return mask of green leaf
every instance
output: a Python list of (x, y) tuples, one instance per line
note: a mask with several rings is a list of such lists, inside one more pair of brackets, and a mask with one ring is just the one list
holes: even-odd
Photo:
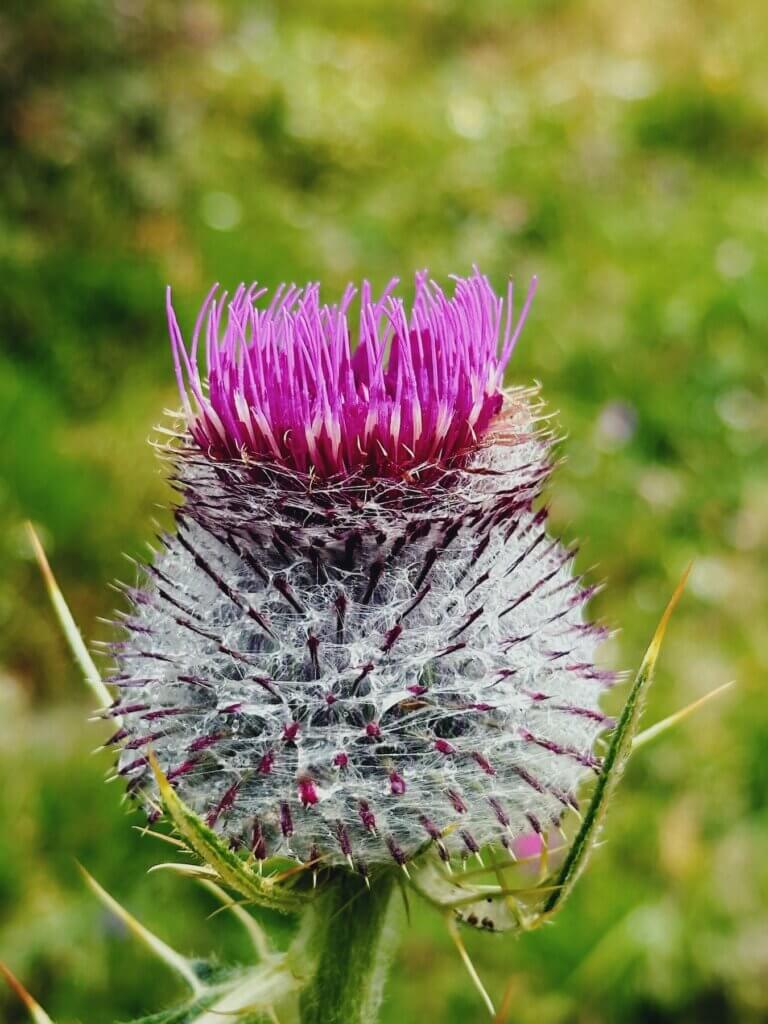
[(134, 1020), (129, 1024), (221, 1024), (228, 1021), (234, 1024), (263, 1024), (274, 1019), (272, 1007), (298, 990), (299, 981), (290, 968), (286, 956), (281, 954), (270, 957), (269, 961), (254, 968), (230, 970), (212, 969), (210, 986), (192, 1001)]
[(154, 754), (150, 751), (149, 758), (164, 805), (175, 826), (191, 848), (207, 865), (215, 870), (221, 882), (258, 905), (284, 913), (298, 913), (308, 904), (311, 896), (257, 875), (230, 849), (220, 839), (178, 796), (160, 767)]
[(188, 1024), (220, 1024), (224, 1021), (235, 1021), (239, 1024), (263, 1024), (271, 1007), (299, 989), (299, 981), (289, 968), (285, 956), (275, 956), (268, 962), (244, 973), (237, 984), (230, 985), (226, 991), (217, 993), (217, 998), (189, 1017)]
[(197, 1001), (191, 1006), (170, 1009), (135, 1020), (129, 1024), (188, 1024), (192, 1019), (192, 1015), (200, 1010), (204, 1009), (211, 1004), (213, 997), (208, 994), (204, 999)]
[[(130, 1022), (130, 1024), (192, 1024), (217, 1001), (218, 997), (217, 993), (210, 991), (191, 1002), (152, 1014)], [(238, 1024), (246, 1024), (242, 1019), (230, 1018)]]
[(521, 914), (514, 900), (512, 891), (497, 885), (481, 885), (470, 883), (460, 875), (449, 875), (435, 857), (431, 857), (411, 866), (410, 872), (412, 885), (420, 895), (440, 911), (452, 910), (461, 923), (487, 931), (502, 931), (519, 930), (521, 926)]
[(559, 909), (570, 894), (597, 840), (607, 809), (608, 803), (617, 786), (626, 763), (632, 751), (633, 741), (638, 728), (647, 693), (653, 681), (657, 659), (670, 618), (683, 592), (690, 570), (689, 566), (679, 583), (662, 616), (636, 676), (618, 723), (613, 733), (602, 771), (580, 828), (559, 873), (547, 883), (555, 886), (546, 900), (539, 921), (549, 918)]

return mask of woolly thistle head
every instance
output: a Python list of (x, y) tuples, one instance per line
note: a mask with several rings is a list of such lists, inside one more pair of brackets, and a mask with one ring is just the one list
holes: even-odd
[[(594, 740), (609, 724), (598, 703), (612, 676), (594, 667), (594, 650), (604, 631), (583, 620), (590, 593), (572, 573), (573, 554), (549, 536), (539, 498), (550, 470), (549, 437), (539, 428), (536, 395), (522, 389), (502, 390), (503, 374), (531, 302), (532, 288), (516, 320), (511, 286), (502, 300), (477, 270), (469, 279), (456, 278), (451, 298), (423, 274), (416, 277), (416, 298), (409, 312), (390, 284), (378, 299), (364, 283), (353, 325), (351, 285), (337, 306), (321, 306), (318, 286), (281, 288), (259, 308), (264, 289), (240, 287), (232, 300), (209, 293), (187, 347), (169, 302), (169, 324), (186, 426), (169, 448), (180, 496), (176, 534), (166, 537), (141, 586), (127, 589), (134, 608), (122, 621), (127, 637), (115, 646), (120, 697), (108, 713), (119, 720), (120, 774), (153, 807), (149, 748), (187, 804), (221, 834), (261, 859), (278, 854), (352, 865), (363, 874), (380, 863), (404, 863), (430, 843), (444, 860), (558, 825), (584, 775), (601, 770)], [(198, 368), (199, 339), (204, 332), (207, 377)]]

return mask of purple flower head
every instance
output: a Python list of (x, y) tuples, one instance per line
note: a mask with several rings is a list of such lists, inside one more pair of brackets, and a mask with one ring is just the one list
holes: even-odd
[[(515, 321), (511, 282), (505, 300), (496, 295), (485, 276), (476, 269), (469, 278), (456, 278), (451, 299), (424, 271), (416, 275), (416, 295), (410, 312), (394, 293), (398, 280), (394, 278), (376, 299), (367, 281), (362, 284), (359, 316), (350, 314), (356, 288), (349, 284), (338, 305), (321, 305), (319, 284), (280, 286), (262, 309), (256, 303), (266, 295), (266, 288), (239, 286), (232, 299), (212, 288), (198, 316), (189, 351), (185, 345), (168, 295), (168, 316), (177, 378), (187, 424), (197, 444), (215, 459), (241, 458), (274, 463), (323, 478), (361, 471), (370, 476), (396, 476), (429, 464), (448, 464), (475, 448), (502, 406), (502, 378), (534, 296), (535, 278), (519, 317)], [(199, 350), (204, 335), (207, 381), (200, 375)]]
[[(576, 803), (579, 780), (601, 768), (594, 741), (611, 724), (598, 705), (612, 674), (596, 669), (593, 656), (604, 632), (584, 619), (591, 593), (573, 573), (573, 554), (549, 535), (540, 496), (551, 469), (549, 436), (540, 429), (536, 394), (521, 388), (502, 391), (502, 377), (533, 296), (514, 320), (511, 287), (503, 303), (478, 271), (456, 282), (452, 299), (420, 274), (410, 315), (389, 287), (376, 302), (365, 284), (355, 342), (349, 326), (351, 286), (337, 307), (320, 306), (318, 287), (279, 289), (266, 310), (256, 309), (257, 288), (240, 288), (230, 304), (209, 294), (187, 351), (169, 305), (174, 354), (188, 428), (169, 448), (181, 501), (175, 533), (167, 536), (139, 588), (126, 588), (133, 607), (123, 621), (126, 637), (115, 649), (120, 698), (108, 714), (121, 717), (119, 770), (132, 794), (155, 797), (148, 747), (186, 803), (216, 830), (261, 860), (276, 854), (353, 866), (362, 873), (379, 864), (402, 864), (429, 844), (445, 860), (553, 828)], [(197, 368), (204, 322), (208, 379)]]

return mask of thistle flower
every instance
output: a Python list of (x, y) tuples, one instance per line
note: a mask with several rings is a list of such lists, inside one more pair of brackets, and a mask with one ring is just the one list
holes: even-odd
[[(153, 807), (149, 747), (186, 803), (235, 846), (247, 846), (259, 860), (277, 854), (354, 866), (362, 875), (382, 862), (404, 864), (428, 843), (446, 860), (555, 826), (575, 800), (581, 777), (601, 771), (594, 740), (609, 724), (598, 703), (612, 676), (594, 667), (594, 650), (604, 631), (584, 621), (584, 607), (592, 593), (572, 572), (573, 553), (547, 534), (547, 514), (538, 501), (552, 466), (535, 392), (503, 389), (503, 376), (532, 300), (533, 287), (516, 319), (511, 286), (501, 299), (477, 270), (467, 279), (455, 278), (452, 297), (420, 273), (411, 310), (395, 294), (395, 280), (375, 299), (367, 282), (361, 287), (359, 317), (350, 314), (356, 289), (349, 285), (338, 306), (321, 305), (318, 285), (280, 287), (267, 305), (264, 289), (240, 287), (230, 302), (214, 288), (207, 297), (187, 347), (168, 300), (171, 340), (186, 427), (168, 447), (180, 496), (176, 534), (162, 537), (162, 548), (135, 589), (112, 681), (122, 693), (108, 713), (119, 720), (120, 773)], [(206, 373), (197, 361), (204, 336)]]
[[(350, 284), (337, 307), (320, 306), (319, 285), (279, 287), (267, 309), (260, 310), (254, 305), (267, 289), (240, 286), (230, 304), (212, 288), (198, 317), (189, 354), (186, 349), (168, 296), (168, 314), (177, 379), (190, 432), (197, 444), (214, 458), (251, 456), (319, 477), (346, 476), (361, 470), (368, 475), (402, 476), (405, 471), (442, 463), (475, 448), (502, 405), (501, 380), (532, 300), (532, 291), (516, 328), (511, 317), (511, 286), (502, 351), (497, 353), (502, 307), (479, 272), (468, 281), (458, 279), (452, 301), (422, 273), (416, 277), (416, 298), (409, 320), (403, 302), (391, 297), (398, 280), (392, 280), (377, 301), (366, 281), (362, 287), (357, 346), (350, 345), (349, 309), (357, 290)], [(208, 376), (208, 395), (198, 367), (199, 336), (206, 318), (205, 345)], [(224, 310), (228, 318), (220, 339)]]

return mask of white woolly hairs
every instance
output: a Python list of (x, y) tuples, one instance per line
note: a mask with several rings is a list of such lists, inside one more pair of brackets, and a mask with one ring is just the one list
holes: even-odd
[(584, 623), (583, 608), (590, 594), (572, 574), (572, 556), (546, 533), (546, 514), (534, 505), (548, 472), (546, 441), (535, 432), (525, 399), (516, 393), (507, 398), (509, 434), (475, 453), (467, 466), (434, 484), (360, 483), (347, 494), (252, 478), (247, 467), (220, 468), (186, 452), (178, 453), (178, 481), (185, 495), (176, 536), (167, 538), (127, 621), (127, 639), (116, 647), (119, 701), (113, 713), (122, 716), (120, 770), (136, 794), (151, 786), (146, 757), (148, 744), (185, 801), (235, 844), (247, 844), (260, 859), (280, 852), (306, 861), (321, 854), (327, 863), (350, 861), (359, 871), (393, 858), (402, 863), (433, 841), (444, 858), (469, 855), (484, 845), (557, 825), (585, 772), (600, 770), (592, 745), (608, 723), (598, 701), (611, 676), (594, 668), (594, 651), (603, 630)]

